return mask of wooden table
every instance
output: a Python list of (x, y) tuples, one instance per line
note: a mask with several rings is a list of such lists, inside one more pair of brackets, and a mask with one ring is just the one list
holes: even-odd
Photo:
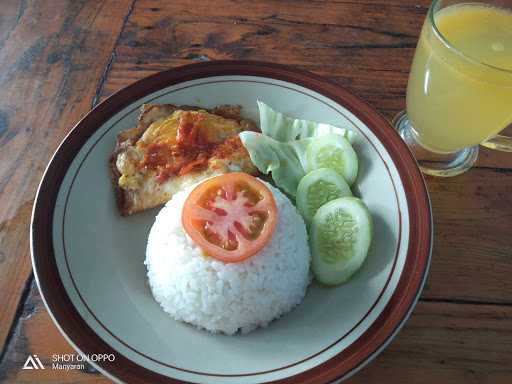
[[(30, 263), (28, 229), (35, 191), (50, 156), (73, 125), (96, 104), (120, 88), (155, 72), (197, 61), (221, 59), (255, 59), (294, 65), (328, 77), (364, 98), (388, 118), (404, 108), (407, 77), (414, 49), (429, 1), (370, 0), (300, 1), (197, 0), (193, 1), (122, 0), (92, 1), (54, 0), (50, 1), (10, 0), (0, 6), (0, 293), (0, 383), (101, 383), (109, 382), (93, 369), (66, 372), (47, 369), (43, 371), (20, 370), (28, 355), (37, 354), (44, 364), (55, 353), (71, 353), (72, 349), (57, 330), (44, 307), (35, 285)], [(421, 299), (412, 316), (398, 336), (377, 359), (347, 382), (355, 383), (512, 383), (512, 155), (483, 149), (476, 167), (460, 177), (448, 179), (426, 178), (432, 201), (435, 226), (434, 254), (430, 275)]]

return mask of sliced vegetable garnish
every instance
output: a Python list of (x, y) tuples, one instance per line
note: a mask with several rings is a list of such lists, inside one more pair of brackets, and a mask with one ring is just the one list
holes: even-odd
[(297, 189), (296, 201), (298, 210), (307, 222), (310, 223), (318, 209), (329, 201), (342, 197), (346, 197), (353, 196), (349, 186), (343, 177), (334, 170), (327, 168), (320, 168), (309, 173), (302, 178)]
[(350, 187), (356, 180), (358, 173), (358, 158), (352, 146), (357, 134), (351, 130), (305, 120), (291, 118), (274, 110), (259, 100), (261, 134), (253, 132), (240, 132), (240, 139), (247, 150), (254, 165), (264, 174), (271, 174), (276, 185), (286, 193), (296, 198), (297, 207), (309, 226), (313, 258), (312, 269), (318, 281), (333, 285), (347, 281), (362, 264), (367, 254), (370, 245), (372, 233), (372, 221), (369, 211), (361, 200), (353, 197)]
[(323, 205), (314, 215), (310, 232), (312, 251), (312, 268), (317, 280), (325, 284), (333, 285), (345, 282), (360, 268), (367, 255), (371, 241), (373, 228), (372, 219), (367, 207), (360, 199), (353, 197), (342, 197)]
[(306, 155), (307, 163), (307, 170), (310, 171), (320, 168), (331, 168), (343, 176), (349, 185), (353, 185), (358, 173), (358, 159), (354, 150), (346, 138), (342, 136), (334, 134), (330, 134), (316, 139), (308, 146)]
[(278, 213), (272, 193), (261, 181), (250, 175), (243, 173), (228, 173), (205, 181), (192, 190), (185, 203), (182, 213), (182, 226), (196, 244), (200, 246), (207, 255), (225, 262), (240, 262), (252, 256), (262, 249), (270, 240), (278, 219)]
[(257, 101), (260, 115), (260, 124), (262, 133), (278, 141), (285, 142), (301, 139), (318, 137), (334, 133), (344, 136), (349, 142), (353, 142), (357, 134), (353, 131), (349, 129), (333, 126), (329, 124), (321, 123), (300, 119), (292, 118), (274, 110), (260, 100)]
[[(331, 157), (325, 157), (323, 148), (327, 142), (335, 138), (342, 137), (351, 149), (350, 143), (358, 135), (352, 130), (306, 120), (292, 118), (274, 110), (259, 100), (258, 105), (260, 113), (260, 124), (263, 135), (248, 131), (240, 133), (240, 138), (244, 146), (248, 151), (252, 161), (259, 171), (265, 174), (272, 173), (272, 177), (277, 186), (291, 196), (295, 196), (300, 179), (309, 171), (322, 167), (332, 167), (347, 179), (351, 185), (357, 175), (357, 157), (351, 158), (353, 152), (339, 156), (339, 148), (347, 146), (339, 144), (339, 139), (333, 144), (336, 150)], [(354, 165), (350, 161), (355, 159), (355, 175), (353, 175)], [(344, 164), (335, 164), (339, 160), (343, 160)], [(309, 165), (308, 153), (313, 163)], [(309, 147), (313, 147), (310, 151)]]
[(298, 184), (301, 179), (305, 174), (306, 150), (312, 139), (297, 140), (289, 142), (278, 142), (270, 137), (259, 133), (248, 131), (244, 131), (239, 134), (242, 143), (249, 153), (251, 160), (261, 173), (267, 174), (271, 172), (273, 179), (277, 186), (290, 195), (295, 196)]

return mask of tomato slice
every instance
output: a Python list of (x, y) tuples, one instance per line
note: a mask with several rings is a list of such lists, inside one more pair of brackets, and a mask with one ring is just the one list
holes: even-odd
[(246, 173), (237, 172), (226, 174), (209, 179), (195, 187), (187, 198), (182, 213), (182, 226), (195, 243), (201, 247), (206, 254), (224, 262), (239, 262), (252, 256), (262, 249), (269, 241), (276, 226), (278, 215), (275, 201), (271, 191), (260, 180)]

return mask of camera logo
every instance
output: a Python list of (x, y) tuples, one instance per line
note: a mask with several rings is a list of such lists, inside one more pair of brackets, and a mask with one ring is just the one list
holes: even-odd
[(29, 355), (25, 363), (22, 368), (23, 369), (33, 370), (33, 369), (37, 370), (41, 369), (45, 369), (44, 365), (43, 365), (37, 355)]

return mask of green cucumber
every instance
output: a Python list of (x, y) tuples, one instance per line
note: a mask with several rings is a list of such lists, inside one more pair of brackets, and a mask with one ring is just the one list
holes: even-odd
[(329, 134), (315, 139), (308, 147), (306, 152), (307, 170), (309, 172), (321, 168), (330, 168), (334, 170), (344, 177), (348, 184), (352, 185), (356, 179), (358, 172), (358, 158), (353, 148), (346, 138), (340, 135), (334, 134)]
[(326, 168), (320, 168), (310, 172), (301, 179), (298, 185), (296, 197), (297, 208), (307, 223), (310, 223), (315, 213), (321, 206), (330, 201), (338, 198), (352, 196), (352, 193), (349, 186), (343, 177), (332, 169)]
[(313, 217), (310, 234), (311, 238), (312, 260), (312, 269), (317, 281), (329, 285), (336, 285), (346, 282), (362, 265), (367, 255), (371, 243), (373, 227), (372, 219), (369, 211), (365, 204), (359, 199), (354, 197), (343, 197), (331, 201), (321, 207)]

